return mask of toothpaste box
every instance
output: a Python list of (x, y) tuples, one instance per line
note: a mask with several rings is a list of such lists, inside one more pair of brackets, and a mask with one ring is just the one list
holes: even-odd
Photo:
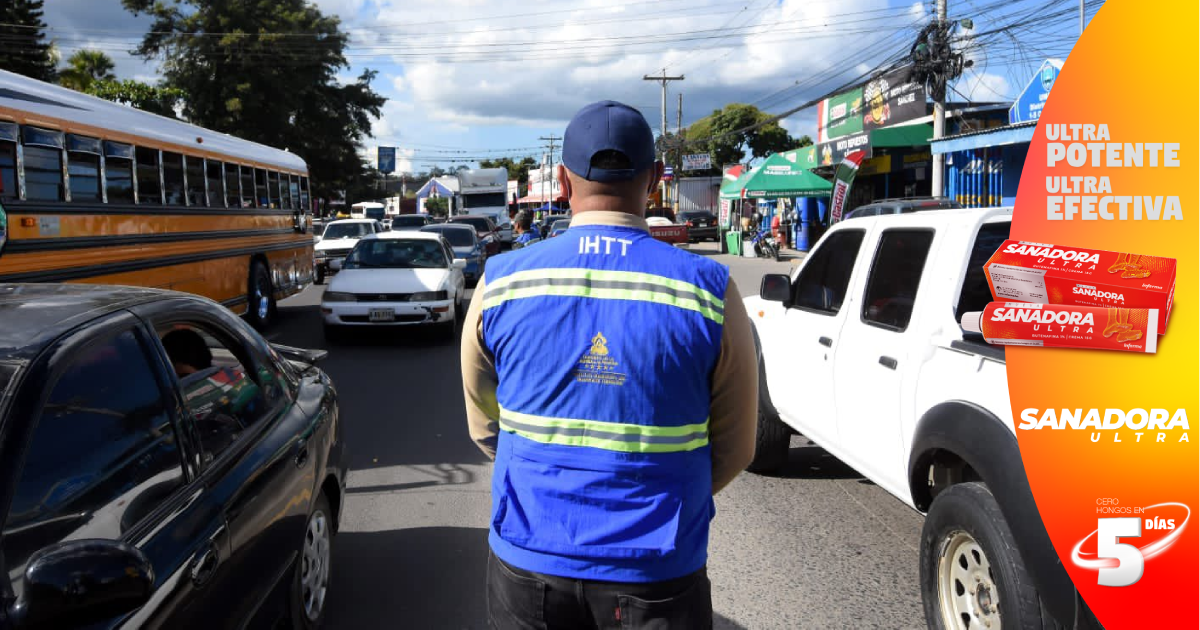
[(1156, 309), (1158, 314), (1157, 333), (1164, 335), (1172, 304), (1176, 273), (1176, 259), (1169, 258), (1053, 245), (1022, 241), (1006, 240), (984, 266), (994, 301), (1143, 309)]

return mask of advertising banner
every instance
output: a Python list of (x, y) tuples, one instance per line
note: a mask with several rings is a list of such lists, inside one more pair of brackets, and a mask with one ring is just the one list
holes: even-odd
[(378, 147), (378, 156), (377, 160), (378, 166), (378, 170), (382, 173), (389, 174), (395, 171), (396, 157), (396, 151), (395, 147), (381, 147)]
[(689, 171), (708, 170), (712, 168), (710, 154), (704, 153), (702, 154), (688, 154), (682, 156), (682, 170)]
[(867, 82), (863, 88), (864, 109), (862, 113), (864, 130), (870, 130), (919, 118), (926, 115), (927, 111), (925, 85), (909, 80), (909, 69), (901, 69), (883, 75)]
[[(1147, 116), (1141, 95), (1147, 86), (1176, 85), (1180, 95), (1197, 94), (1197, 3), (1169, 2), (1170, 21), (1145, 10), (1144, 2), (1115, 0), (1100, 8), (1064, 64), (1047, 62), (1013, 107), (1014, 121), (1038, 120), (1024, 163), (1009, 239), (995, 255), (1005, 265), (989, 267), (998, 288), (1040, 308), (1009, 308), (989, 316), (1031, 342), (1004, 341), (1008, 390), (1023, 465), (1042, 521), (1063, 568), (1083, 600), (1106, 630), (1198, 627), (1197, 503), (1200, 477), (1197, 454), (1198, 278), (1198, 127), (1196, 117)], [(1123, 352), (1054, 348), (1050, 345), (1103, 346)]]
[(830, 224), (835, 223), (841, 220), (849, 194), (849, 191), (859, 167), (864, 157), (864, 152), (857, 151), (846, 155), (836, 169), (830, 203)]
[(863, 128), (862, 110), (863, 94), (863, 88), (859, 87), (823, 100), (818, 105), (817, 117), (818, 121), (818, 142), (823, 142), (843, 136), (861, 132)]

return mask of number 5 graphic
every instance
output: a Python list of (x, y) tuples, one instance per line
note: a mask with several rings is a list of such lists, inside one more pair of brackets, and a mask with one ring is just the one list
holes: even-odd
[(1139, 581), (1144, 572), (1144, 558), (1140, 550), (1132, 545), (1118, 542), (1118, 537), (1141, 537), (1141, 518), (1104, 518), (1098, 520), (1097, 545), (1097, 558), (1118, 560), (1120, 566), (1099, 568), (1098, 585), (1118, 587), (1132, 585)]

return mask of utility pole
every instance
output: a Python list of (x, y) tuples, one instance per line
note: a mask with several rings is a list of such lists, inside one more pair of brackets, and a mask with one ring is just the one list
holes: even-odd
[[(662, 161), (666, 163), (667, 110), (667, 84), (671, 81), (682, 81), (685, 77), (684, 75), (674, 76), (667, 76), (665, 67), (660, 76), (644, 75), (643, 80), (660, 82), (661, 86), (661, 115)], [(664, 182), (663, 187), (665, 197), (666, 187)]]
[[(931, 185), (931, 194), (935, 197), (943, 196), (944, 192), (943, 174), (945, 155), (940, 153), (934, 153), (932, 162)], [(945, 115), (944, 90), (934, 102), (933, 125), (933, 140), (941, 139), (945, 134)], [(937, 20), (940, 27), (944, 29), (947, 16), (947, 0), (937, 0)]]
[(673, 181), (674, 185), (673, 195), (672, 195), (675, 211), (678, 212), (680, 179), (682, 175), (682, 115), (683, 95), (681, 91), (678, 96), (676, 136), (677, 150), (680, 161), (681, 168), (679, 173), (677, 173)]
[(543, 170), (542, 179), (542, 195), (546, 200), (547, 205), (553, 207), (546, 190), (548, 183), (551, 195), (553, 191), (553, 184), (551, 180), (553, 175), (555, 141), (563, 139), (552, 134), (547, 137), (539, 137), (540, 140), (548, 142), (549, 146), (549, 156), (550, 168), (547, 170)]

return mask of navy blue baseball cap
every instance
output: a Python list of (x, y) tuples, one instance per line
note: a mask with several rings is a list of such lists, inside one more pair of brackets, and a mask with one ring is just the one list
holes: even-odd
[[(570, 171), (590, 181), (607, 182), (631, 181), (636, 174), (655, 164), (655, 146), (653, 132), (643, 115), (633, 107), (614, 101), (600, 101), (586, 106), (577, 112), (564, 131), (562, 162)], [(605, 150), (618, 151), (630, 159), (632, 169), (604, 169), (591, 167), (591, 159), (598, 153)]]

